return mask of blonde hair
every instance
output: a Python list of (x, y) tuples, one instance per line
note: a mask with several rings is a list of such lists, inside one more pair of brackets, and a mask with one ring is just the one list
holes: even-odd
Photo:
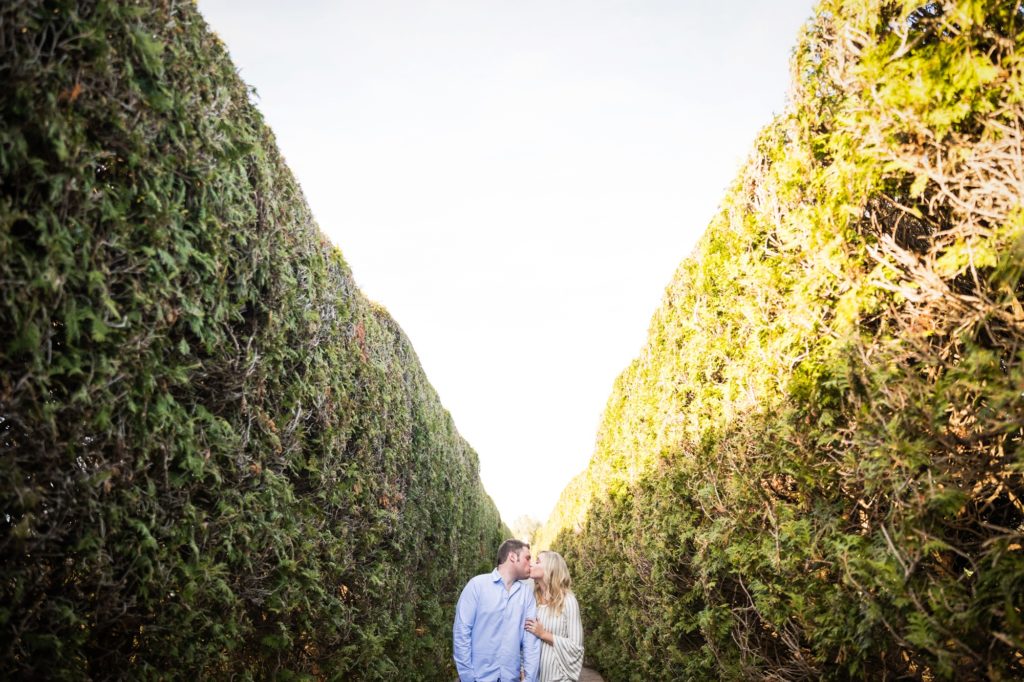
[(566, 563), (561, 555), (554, 551), (546, 550), (539, 553), (538, 557), (544, 572), (544, 578), (535, 581), (535, 596), (538, 604), (546, 604), (556, 614), (561, 614), (566, 596), (571, 593), (571, 580)]

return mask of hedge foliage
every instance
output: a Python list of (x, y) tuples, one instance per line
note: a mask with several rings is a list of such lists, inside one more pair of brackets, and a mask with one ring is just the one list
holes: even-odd
[(408, 340), (386, 311), (362, 297), (341, 254), (326, 242), (227, 53), (190, 2), (91, 2), (15, 0), (0, 4), (0, 626), (0, 677), (5, 679), (228, 678), (451, 679), (450, 624), (457, 595), (467, 577), (488, 568), (505, 529), (479, 480), (477, 456), (457, 432), (426, 378)]
[(609, 680), (688, 679), (1024, 679), (1024, 447), (1024, 12), (1020, 3), (1001, 0), (919, 1), (823, 0), (802, 32), (794, 54), (791, 104), (756, 140), (754, 151), (693, 254), (682, 263), (651, 323), (647, 345), (614, 384), (589, 468), (565, 492), (539, 542), (560, 548), (571, 565), (588, 631), (587, 650)]

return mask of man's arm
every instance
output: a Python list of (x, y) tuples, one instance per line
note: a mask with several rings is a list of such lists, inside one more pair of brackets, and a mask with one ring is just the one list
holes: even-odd
[(472, 579), (464, 588), (457, 604), (453, 629), (453, 655), (460, 681), (465, 682), (473, 682), (475, 675), (472, 664), (471, 637), (476, 614), (477, 598), (475, 586)]
[[(533, 634), (522, 629), (522, 640), (523, 663), (525, 675), (525, 682), (537, 682), (539, 673), (539, 665), (541, 640)], [(525, 612), (525, 619), (533, 619), (537, 617), (535, 596), (532, 589), (527, 592), (527, 600)]]

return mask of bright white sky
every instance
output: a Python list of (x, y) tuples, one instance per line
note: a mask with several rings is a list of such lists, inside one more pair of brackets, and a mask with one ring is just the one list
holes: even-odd
[(812, 0), (651, 0), (293, 1), (199, 0), (200, 11), (226, 43), (244, 81), (258, 89), (258, 103), (325, 233), (340, 247), (364, 293), (387, 308), (410, 338), (430, 379), (462, 434), (480, 454), (482, 480), (508, 524), (524, 513), (544, 521), (567, 482), (586, 466), (612, 382), (639, 351), (665, 287), (706, 226), (761, 127), (783, 108), (789, 78), (788, 61), (799, 27), (811, 14)]

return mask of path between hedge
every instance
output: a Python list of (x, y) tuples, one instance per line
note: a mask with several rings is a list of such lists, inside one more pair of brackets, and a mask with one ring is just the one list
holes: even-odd
[(581, 676), (578, 682), (604, 682), (604, 678), (599, 673), (592, 669), (584, 667), (582, 670)]

